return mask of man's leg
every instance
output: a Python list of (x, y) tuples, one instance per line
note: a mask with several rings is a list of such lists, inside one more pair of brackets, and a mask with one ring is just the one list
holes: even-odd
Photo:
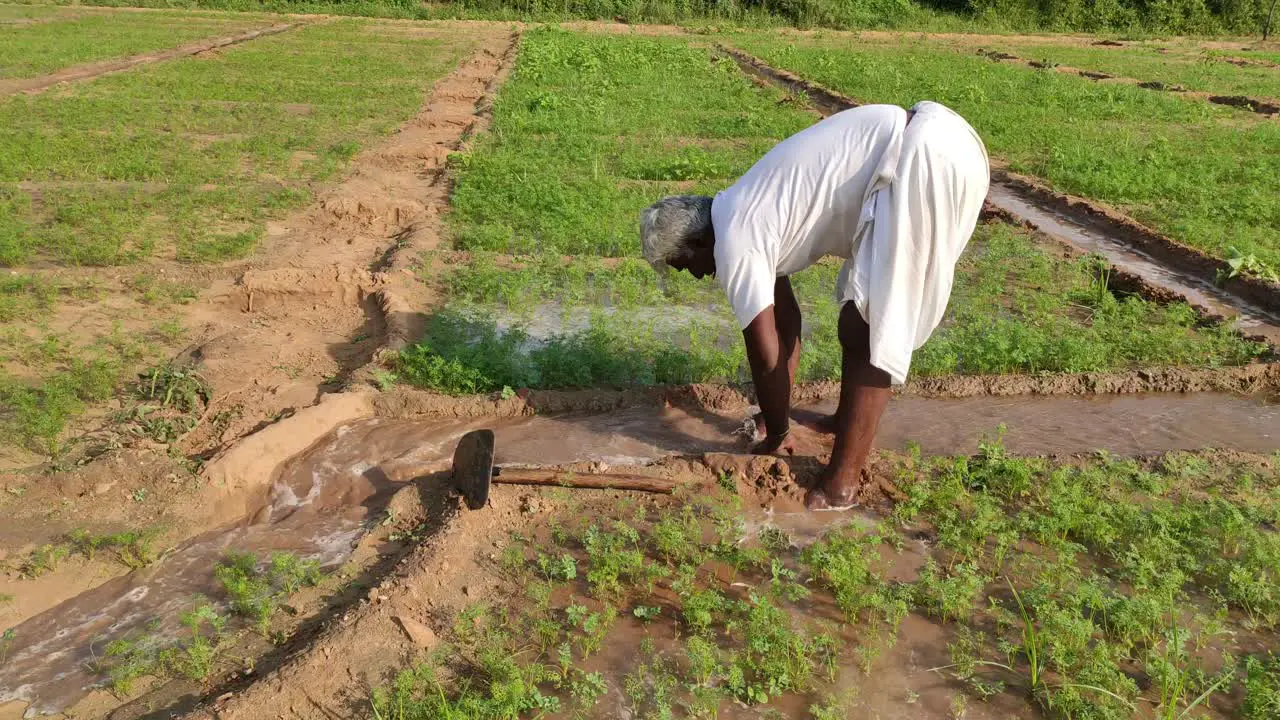
[(838, 332), (842, 348), (842, 372), (840, 397), (834, 424), (835, 440), (830, 463), (823, 475), (819, 486), (806, 497), (806, 505), (811, 509), (846, 506), (855, 500), (862, 485), (862, 478), (881, 417), (890, 398), (891, 376), (870, 364), (870, 329), (853, 302), (846, 302), (841, 309)]

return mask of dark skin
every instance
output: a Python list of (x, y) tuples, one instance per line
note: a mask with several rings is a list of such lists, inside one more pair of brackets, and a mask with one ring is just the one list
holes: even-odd
[[(815, 430), (836, 435), (831, 460), (817, 486), (809, 491), (805, 500), (807, 508), (819, 510), (852, 505), (863, 483), (862, 478), (878, 426), (890, 396), (890, 377), (870, 363), (870, 328), (851, 302), (841, 308), (838, 333), (842, 348), (842, 383), (836, 414), (814, 418), (809, 423)], [(782, 277), (775, 282), (775, 303), (761, 312), (742, 332), (761, 411), (756, 418), (757, 428), (767, 436), (751, 449), (755, 454), (794, 454), (795, 438), (787, 432), (790, 422), (790, 397), (801, 350), (801, 313), (788, 278)], [(687, 271), (698, 278), (715, 275), (714, 238), (710, 231), (703, 237), (693, 239), (689, 252), (668, 262), (673, 269)]]

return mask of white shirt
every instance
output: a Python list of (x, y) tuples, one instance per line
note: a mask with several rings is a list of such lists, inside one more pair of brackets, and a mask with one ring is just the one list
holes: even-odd
[(867, 105), (837, 113), (779, 143), (733, 185), (715, 196), (711, 210), (715, 237), (714, 252), (717, 275), (741, 328), (745, 328), (761, 312), (774, 303), (774, 281), (810, 266), (826, 254), (848, 259), (854, 251), (860, 213), (886, 150), (896, 141), (900, 141), (907, 121), (907, 111), (894, 105)]

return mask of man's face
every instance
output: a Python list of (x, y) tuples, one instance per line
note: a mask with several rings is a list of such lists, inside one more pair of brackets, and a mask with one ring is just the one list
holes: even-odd
[(708, 276), (715, 276), (716, 272), (713, 249), (708, 248), (699, 248), (692, 253), (669, 261), (669, 266), (674, 269), (687, 271), (696, 278), (701, 279)]

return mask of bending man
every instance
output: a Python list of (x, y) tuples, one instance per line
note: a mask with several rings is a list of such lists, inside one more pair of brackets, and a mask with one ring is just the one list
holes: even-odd
[(673, 195), (642, 211), (640, 226), (643, 254), (656, 269), (675, 268), (699, 277), (717, 275), (743, 333), (761, 413), (757, 420), (766, 434), (753, 453), (791, 453), (790, 398), (801, 347), (801, 314), (788, 278), (827, 255), (846, 258), (834, 291), (841, 306), (838, 334), (842, 349), (842, 383), (837, 413), (819, 423), (819, 428), (836, 434), (831, 460), (819, 485), (805, 498), (809, 509), (841, 509), (855, 503), (877, 427), (894, 385), (905, 382), (912, 356), (941, 321), (951, 292), (955, 265), (975, 227), (989, 184), (988, 160), (983, 142), (964, 119), (939, 103), (921, 102), (909, 110), (889, 105), (864, 106), (836, 114), (779, 143), (732, 186), (714, 197)]

